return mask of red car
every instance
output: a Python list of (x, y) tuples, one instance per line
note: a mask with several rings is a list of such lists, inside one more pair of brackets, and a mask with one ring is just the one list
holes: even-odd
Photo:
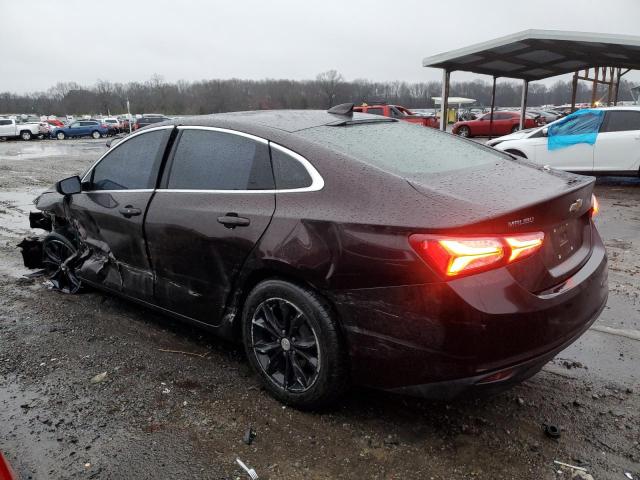
[[(456, 122), (453, 126), (452, 133), (465, 137), (482, 136), (498, 136), (507, 135), (520, 129), (519, 125), (520, 121), (520, 112), (510, 111), (497, 111), (493, 113), (493, 122), (490, 121), (490, 112), (474, 120)], [(525, 129), (538, 127), (542, 124), (538, 117), (526, 115), (524, 127)]]
[(428, 127), (437, 128), (439, 127), (439, 123), (436, 117), (425, 117), (416, 115), (408, 109), (404, 107), (396, 105), (379, 104), (369, 105), (364, 103), (360, 106), (354, 107), (353, 111), (395, 118), (409, 122), (423, 125)]
[(46, 120), (46, 124), (47, 123), (53, 127), (64, 127), (64, 123), (57, 119), (50, 119)]

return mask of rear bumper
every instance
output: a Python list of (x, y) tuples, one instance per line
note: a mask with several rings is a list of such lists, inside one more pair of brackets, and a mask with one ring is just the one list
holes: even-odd
[[(451, 397), (472, 386), (484, 389), (516, 383), (536, 373), (550, 359), (577, 339), (595, 320), (605, 306), (608, 294), (606, 252), (597, 232), (593, 239), (593, 250), (587, 262), (579, 270), (552, 293), (536, 295), (523, 288), (506, 269), (499, 269), (444, 283), (353, 290), (333, 293), (333, 300), (341, 316), (349, 345), (354, 379), (359, 383), (378, 388), (430, 396)], [(479, 385), (486, 377), (508, 369), (508, 375), (492, 385)]]

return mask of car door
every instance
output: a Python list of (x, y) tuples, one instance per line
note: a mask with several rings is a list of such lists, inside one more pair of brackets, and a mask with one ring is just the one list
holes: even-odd
[(81, 122), (77, 121), (79, 122), (73, 122), (68, 128), (68, 136), (80, 136), (81, 134), (81, 128), (82, 130)]
[(640, 110), (611, 110), (606, 112), (604, 120), (595, 144), (593, 173), (616, 172), (626, 173), (630, 172), (639, 173), (640, 167)]
[[(476, 120), (470, 122), (471, 131), (473, 135), (482, 136), (489, 135), (490, 130), (491, 114), (489, 113), (482, 116)], [(497, 113), (494, 111), (494, 121), (495, 123)]]
[(269, 225), (275, 209), (274, 183), (267, 141), (235, 131), (205, 127), (185, 127), (179, 127), (180, 133), (161, 183), (149, 207), (145, 227), (150, 255), (156, 278), (155, 292), (157, 304), (169, 310), (206, 323), (218, 324), (228, 297), (243, 263)]
[(145, 243), (143, 220), (158, 179), (158, 173), (165, 149), (173, 127), (167, 126), (130, 136), (111, 148), (82, 178), (82, 193), (70, 197), (70, 216), (81, 240), (84, 260), (77, 275), (83, 279), (123, 293), (134, 298), (150, 301), (153, 296), (153, 277)]
[(0, 137), (8, 136), (12, 136), (15, 129), (13, 128), (13, 124), (12, 120), (8, 119), (0, 119)]
[[(536, 144), (535, 151), (535, 162), (544, 165), (548, 165), (553, 168), (561, 170), (583, 173), (591, 173), (593, 170), (594, 152), (594, 146), (588, 143), (578, 143), (553, 150), (549, 150), (548, 145), (548, 137), (544, 137), (546, 141)], [(574, 117), (576, 118), (570, 120), (571, 124), (567, 123), (562, 127), (569, 133), (582, 130), (581, 124), (584, 122), (591, 122), (592, 120), (589, 115)]]

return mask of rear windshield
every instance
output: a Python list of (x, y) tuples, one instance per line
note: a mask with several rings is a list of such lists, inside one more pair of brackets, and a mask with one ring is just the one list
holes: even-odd
[(308, 140), (322, 145), (395, 174), (402, 175), (411, 175), (425, 173), (435, 173), (475, 167), (501, 160), (503, 156), (485, 147), (433, 129), (400, 121), (396, 122), (374, 123), (343, 126), (324, 126), (296, 132)]

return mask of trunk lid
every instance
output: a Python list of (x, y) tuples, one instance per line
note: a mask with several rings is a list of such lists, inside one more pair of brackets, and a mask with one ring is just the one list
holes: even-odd
[(450, 234), (475, 235), (541, 232), (545, 234), (542, 249), (531, 257), (512, 264), (506, 267), (522, 286), (533, 292), (543, 292), (561, 284), (581, 267), (589, 257), (592, 249), (590, 210), (594, 178), (547, 170), (524, 161), (517, 160), (512, 162), (499, 162), (470, 169), (457, 170), (435, 175), (407, 178), (412, 187), (430, 199), (435, 209), (441, 209), (440, 214), (431, 217), (443, 219), (430, 230)]

